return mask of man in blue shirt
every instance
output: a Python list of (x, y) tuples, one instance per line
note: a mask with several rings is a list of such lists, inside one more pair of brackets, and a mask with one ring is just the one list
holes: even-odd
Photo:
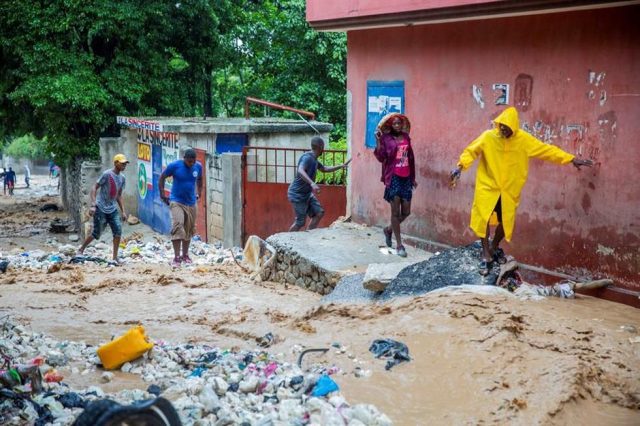
[[(183, 160), (177, 160), (169, 164), (162, 173), (159, 180), (159, 189), (161, 199), (170, 206), (172, 225), (171, 236), (174, 252), (174, 259), (171, 266), (179, 267), (181, 263), (189, 264), (193, 263), (188, 254), (190, 240), (195, 235), (196, 213), (196, 201), (200, 198), (203, 188), (202, 165), (196, 161), (196, 151), (188, 148), (184, 153)], [(164, 187), (167, 177), (173, 177), (173, 181), (170, 196), (166, 195)]]
[(10, 197), (12, 195), (13, 195), (15, 186), (16, 176), (15, 172), (12, 169), (12, 167), (9, 167), (9, 169), (6, 173), (4, 177), (6, 186), (8, 188)]
[(296, 175), (288, 189), (288, 198), (294, 208), (295, 220), (288, 232), (299, 231), (305, 224), (307, 215), (312, 219), (307, 228), (309, 230), (316, 228), (324, 213), (323, 209), (315, 195), (320, 192), (319, 186), (315, 183), (315, 179), (317, 170), (326, 173), (330, 173), (343, 168), (346, 169), (351, 160), (349, 160), (340, 166), (328, 167), (317, 161), (324, 151), (324, 140), (318, 136), (314, 136), (311, 141), (311, 151), (303, 154), (299, 161)]

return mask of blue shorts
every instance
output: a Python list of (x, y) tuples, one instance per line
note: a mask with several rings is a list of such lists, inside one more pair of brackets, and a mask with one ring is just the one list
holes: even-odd
[(315, 196), (311, 195), (307, 201), (299, 202), (295, 202), (291, 201), (294, 210), (295, 216), (295, 222), (297, 226), (304, 226), (307, 215), (311, 218), (324, 213), (324, 210)]
[(120, 216), (120, 212), (117, 210), (111, 213), (105, 213), (98, 208), (97, 207), (93, 217), (93, 228), (92, 235), (94, 239), (99, 239), (107, 223), (110, 227), (114, 238), (122, 236), (122, 228)]
[(402, 200), (409, 201), (412, 199), (413, 183), (409, 177), (404, 178), (394, 175), (392, 178), (391, 183), (389, 187), (385, 188), (384, 194), (384, 198), (387, 202), (391, 203), (396, 196), (400, 197)]

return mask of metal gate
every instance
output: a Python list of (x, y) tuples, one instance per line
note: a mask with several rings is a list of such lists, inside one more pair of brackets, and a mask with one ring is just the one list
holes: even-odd
[[(295, 219), (293, 210), (287, 198), (287, 189), (297, 172), (298, 161), (307, 149), (252, 147), (244, 147), (242, 161), (243, 185), (242, 191), (243, 197), (242, 233), (243, 243), (249, 235), (256, 235), (264, 239), (273, 234), (287, 231)], [(316, 179), (321, 189), (318, 198), (326, 212), (318, 227), (325, 227), (346, 213), (346, 169), (330, 174), (322, 174), (319, 170)], [(327, 150), (319, 160), (326, 166), (344, 163), (346, 156), (346, 150)]]

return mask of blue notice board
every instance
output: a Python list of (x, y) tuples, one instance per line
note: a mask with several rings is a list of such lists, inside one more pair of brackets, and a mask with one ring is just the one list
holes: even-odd
[(383, 116), (389, 113), (396, 112), (404, 114), (405, 108), (404, 81), (399, 80), (395, 81), (367, 81), (367, 122), (365, 138), (365, 146), (368, 148), (375, 148), (376, 143), (374, 134), (377, 124)]
[(243, 149), (247, 144), (248, 137), (247, 134), (218, 134), (216, 140), (216, 153), (220, 154), (228, 152), (242, 152)]

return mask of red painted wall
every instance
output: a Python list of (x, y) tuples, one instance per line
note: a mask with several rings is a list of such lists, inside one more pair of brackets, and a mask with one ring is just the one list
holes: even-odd
[[(503, 107), (494, 106), (493, 83), (510, 83), (510, 103), (521, 109), (521, 122), (535, 129), (538, 135), (571, 152), (580, 152), (598, 162), (594, 169), (578, 172), (571, 166), (560, 166), (532, 159), (528, 184), (524, 187), (513, 240), (506, 250), (524, 262), (564, 270), (584, 269), (617, 278), (617, 284), (633, 290), (640, 290), (640, 71), (640, 6), (631, 6), (612, 9), (348, 32), (348, 89), (352, 95), (352, 214), (355, 220), (376, 225), (384, 225), (389, 215), (389, 207), (383, 199), (383, 184), (379, 182), (380, 166), (364, 143), (366, 120), (366, 80), (405, 80), (406, 112), (412, 121), (412, 136), (417, 159), (419, 189), (415, 193), (412, 215), (403, 227), (406, 232), (428, 239), (453, 244), (467, 243), (475, 239), (468, 226), (476, 167), (464, 174), (458, 189), (450, 191), (447, 186), (447, 177), (463, 148), (490, 125), (490, 121)], [(472, 95), (472, 85), (481, 87), (486, 105), (482, 109)], [(529, 83), (531, 96), (526, 94)]]
[(307, 0), (307, 20), (312, 23), (316, 21), (330, 20), (349, 17), (361, 17), (373, 15), (398, 13), (441, 8), (491, 3), (499, 3), (504, 0), (433, 0), (429, 1), (421, 0), (365, 0)]
[[(244, 185), (243, 238), (243, 244), (250, 235), (256, 235), (264, 239), (276, 233), (287, 232), (295, 219), (292, 205), (287, 201), (287, 194), (288, 184), (278, 183), (250, 182), (245, 179)], [(329, 226), (346, 212), (346, 187), (341, 185), (320, 185), (321, 189), (317, 197), (325, 211), (325, 214), (318, 225), (320, 228)], [(311, 219), (307, 218), (305, 226), (309, 224)]]

